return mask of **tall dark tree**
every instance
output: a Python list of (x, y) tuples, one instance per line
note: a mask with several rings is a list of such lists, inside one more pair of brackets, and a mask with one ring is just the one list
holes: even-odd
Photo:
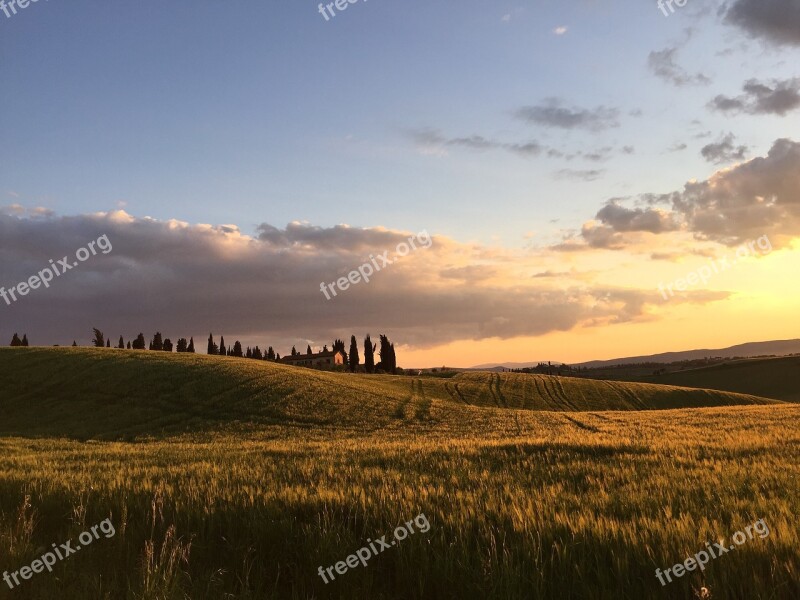
[(72, 346), (73, 347), (77, 347), (77, 344), (75, 340), (74, 339)]
[(122, 336), (120, 336), (117, 348), (120, 349), (125, 349), (125, 346), (124, 341)]
[(193, 339), (193, 337), (190, 337), (190, 341), (187, 350), (188, 353), (195, 353), (195, 349)]
[(380, 348), (379, 352), (380, 358), (377, 368), (387, 373), (393, 373), (391, 361), (391, 344), (388, 339), (388, 337), (384, 335), (380, 335)]
[(110, 338), (106, 340), (106, 347), (109, 348), (110, 348)]
[(173, 345), (172, 341), (168, 338), (166, 338), (163, 343), (163, 351), (172, 353), (173, 349)]
[(213, 339), (213, 334), (210, 333), (208, 341), (207, 352), (210, 355), (215, 355), (219, 353), (219, 350)]
[(372, 343), (371, 339), (368, 333), (364, 341), (364, 361), (365, 369), (367, 373), (374, 373), (375, 369), (374, 360), (374, 356), (376, 345)]
[(23, 345), (22, 342), (17, 333), (14, 333), (10, 344), (11, 347), (20, 347)]
[(99, 329), (93, 327), (94, 339), (92, 343), (94, 347), (102, 348), (106, 346), (104, 335)]
[(263, 355), (261, 350), (258, 345), (253, 350), (252, 354), (252, 358), (257, 360), (261, 360), (263, 359)]
[(293, 346), (291, 352), (291, 356), (295, 357), (298, 353), (295, 347), (296, 346)]
[(246, 350), (245, 357), (249, 359), (252, 359), (253, 357), (252, 349), (248, 346)]
[(155, 351), (164, 351), (164, 346), (161, 333), (157, 331), (151, 343), (151, 349)]
[(279, 353), (276, 353), (276, 361), (278, 361), (278, 363), (281, 359), (281, 357)]
[(349, 358), (349, 367), (351, 372), (355, 372), (358, 367), (360, 358), (358, 348), (356, 337), (352, 334), (351, 338)]
[(233, 349), (231, 354), (236, 357), (243, 357), (243, 351), (241, 343), (237, 340), (234, 344)]
[(224, 336), (221, 336), (220, 339), (219, 353), (222, 357), (229, 354), (224, 343)]
[(276, 355), (274, 350), (272, 346), (269, 346), (266, 357), (267, 360), (273, 361), (276, 359)]
[(310, 345), (310, 343), (307, 347), (306, 355), (312, 355), (313, 353), (312, 349)]
[(179, 353), (186, 353), (188, 344), (185, 338), (181, 338), (177, 341), (176, 348), (176, 352)]
[(322, 352), (324, 353), (328, 353), (329, 351), (327, 345), (324, 345)]
[(397, 366), (396, 355), (395, 350), (393, 342), (390, 346), (391, 368), (391, 372), (392, 374), (396, 374), (397, 370)]
[(132, 349), (132, 346), (130, 341), (128, 341), (127, 344), (127, 348), (128, 350)]
[(146, 344), (145, 339), (142, 332), (137, 337), (133, 344), (133, 348), (134, 350), (138, 349), (143, 350), (146, 348)]
[(22, 340), (22, 346), (24, 347), (28, 347), (29, 345), (27, 334), (24, 334)]

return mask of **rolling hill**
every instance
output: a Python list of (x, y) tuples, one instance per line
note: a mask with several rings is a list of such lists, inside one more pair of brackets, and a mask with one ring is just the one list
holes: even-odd
[[(800, 339), (751, 342), (720, 349), (702, 349), (661, 353), (659, 354), (590, 361), (570, 365), (574, 367), (591, 368), (599, 368), (642, 363), (669, 363), (681, 361), (696, 360), (712, 357), (730, 358), (745, 357), (783, 356), (794, 354), (800, 354)], [(539, 363), (548, 361), (544, 360), (513, 363), (489, 363), (472, 367), (477, 369), (503, 367), (508, 368), (521, 368), (536, 367)], [(552, 365), (562, 364), (553, 360)]]
[(451, 422), (468, 419), (472, 412), (489, 408), (568, 412), (647, 410), (769, 404), (777, 401), (751, 395), (659, 385), (505, 373), (462, 373), (450, 379), (423, 378), (322, 372), (260, 361), (199, 355), (84, 348), (0, 348), (0, 406), (4, 417), (0, 423), (0, 435), (62, 436), (79, 438), (128, 439), (202, 431), (257, 429), (268, 424), (313, 427), (330, 425), (363, 429), (389, 426), (405, 419)]
[(688, 387), (712, 389), (760, 396), (793, 402), (800, 402), (800, 357), (790, 357), (737, 360), (710, 366), (662, 374), (630, 378), (630, 381), (635, 381)]

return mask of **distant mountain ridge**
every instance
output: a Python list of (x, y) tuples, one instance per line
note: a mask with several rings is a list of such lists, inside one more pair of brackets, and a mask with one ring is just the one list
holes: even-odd
[[(721, 349), (703, 349), (673, 352), (642, 356), (629, 357), (606, 360), (598, 360), (570, 365), (588, 368), (606, 367), (610, 366), (652, 362), (653, 363), (668, 363), (686, 360), (695, 360), (710, 357), (720, 357), (724, 358), (766, 356), (772, 355), (783, 356), (800, 353), (800, 339), (793, 339), (789, 340), (782, 340), (745, 343)], [(543, 361), (514, 363), (489, 363), (472, 367), (473, 369), (518, 368), (535, 367)], [(561, 364), (553, 361), (553, 365)]]

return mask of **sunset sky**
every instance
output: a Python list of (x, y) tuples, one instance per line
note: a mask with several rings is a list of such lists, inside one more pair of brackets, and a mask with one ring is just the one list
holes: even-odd
[[(114, 250), (94, 257), (9, 305), (0, 299), (0, 343), (26, 331), (33, 345), (89, 343), (93, 326), (112, 337), (192, 337), (201, 349), (209, 333), (286, 354), (291, 347), (330, 345), (334, 338), (386, 333), (397, 344), (399, 366), (414, 367), (549, 360), (571, 362), (800, 337), (798, 268), (800, 264), (800, 80), (800, 7), (795, 0), (691, 1), (666, 17), (653, 0), (507, 2), (359, 0), (326, 21), (315, 2), (75, 2), (37, 2), (0, 21), (0, 284), (6, 290), (105, 234)], [(335, 281), (421, 231), (432, 234), (430, 248), (421, 247), (328, 301), (319, 287)]]

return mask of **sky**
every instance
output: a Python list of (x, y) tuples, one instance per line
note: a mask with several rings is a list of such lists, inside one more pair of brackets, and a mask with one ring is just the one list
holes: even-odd
[[(800, 6), (796, 0), (688, 0), (685, 6), (628, 0), (510, 2), (357, 0), (341, 10), (311, 2), (64, 2), (41, 0), (23, 7), (0, 4), (0, 287), (14, 289), (66, 255), (73, 267), (13, 300), (0, 297), (0, 340), (25, 331), (33, 344), (89, 344), (93, 326), (112, 337), (193, 337), (202, 348), (209, 333), (286, 353), (292, 346), (320, 348), (338, 338), (385, 333), (397, 344), (399, 365), (417, 367), (548, 360), (571, 362), (800, 337), (800, 318), (795, 311), (800, 223), (800, 79), (793, 68), (800, 51)], [(103, 235), (113, 249), (74, 261), (77, 251)], [(411, 238), (418, 242), (401, 258), (396, 249)], [(364, 280), (364, 264), (377, 271)]]

